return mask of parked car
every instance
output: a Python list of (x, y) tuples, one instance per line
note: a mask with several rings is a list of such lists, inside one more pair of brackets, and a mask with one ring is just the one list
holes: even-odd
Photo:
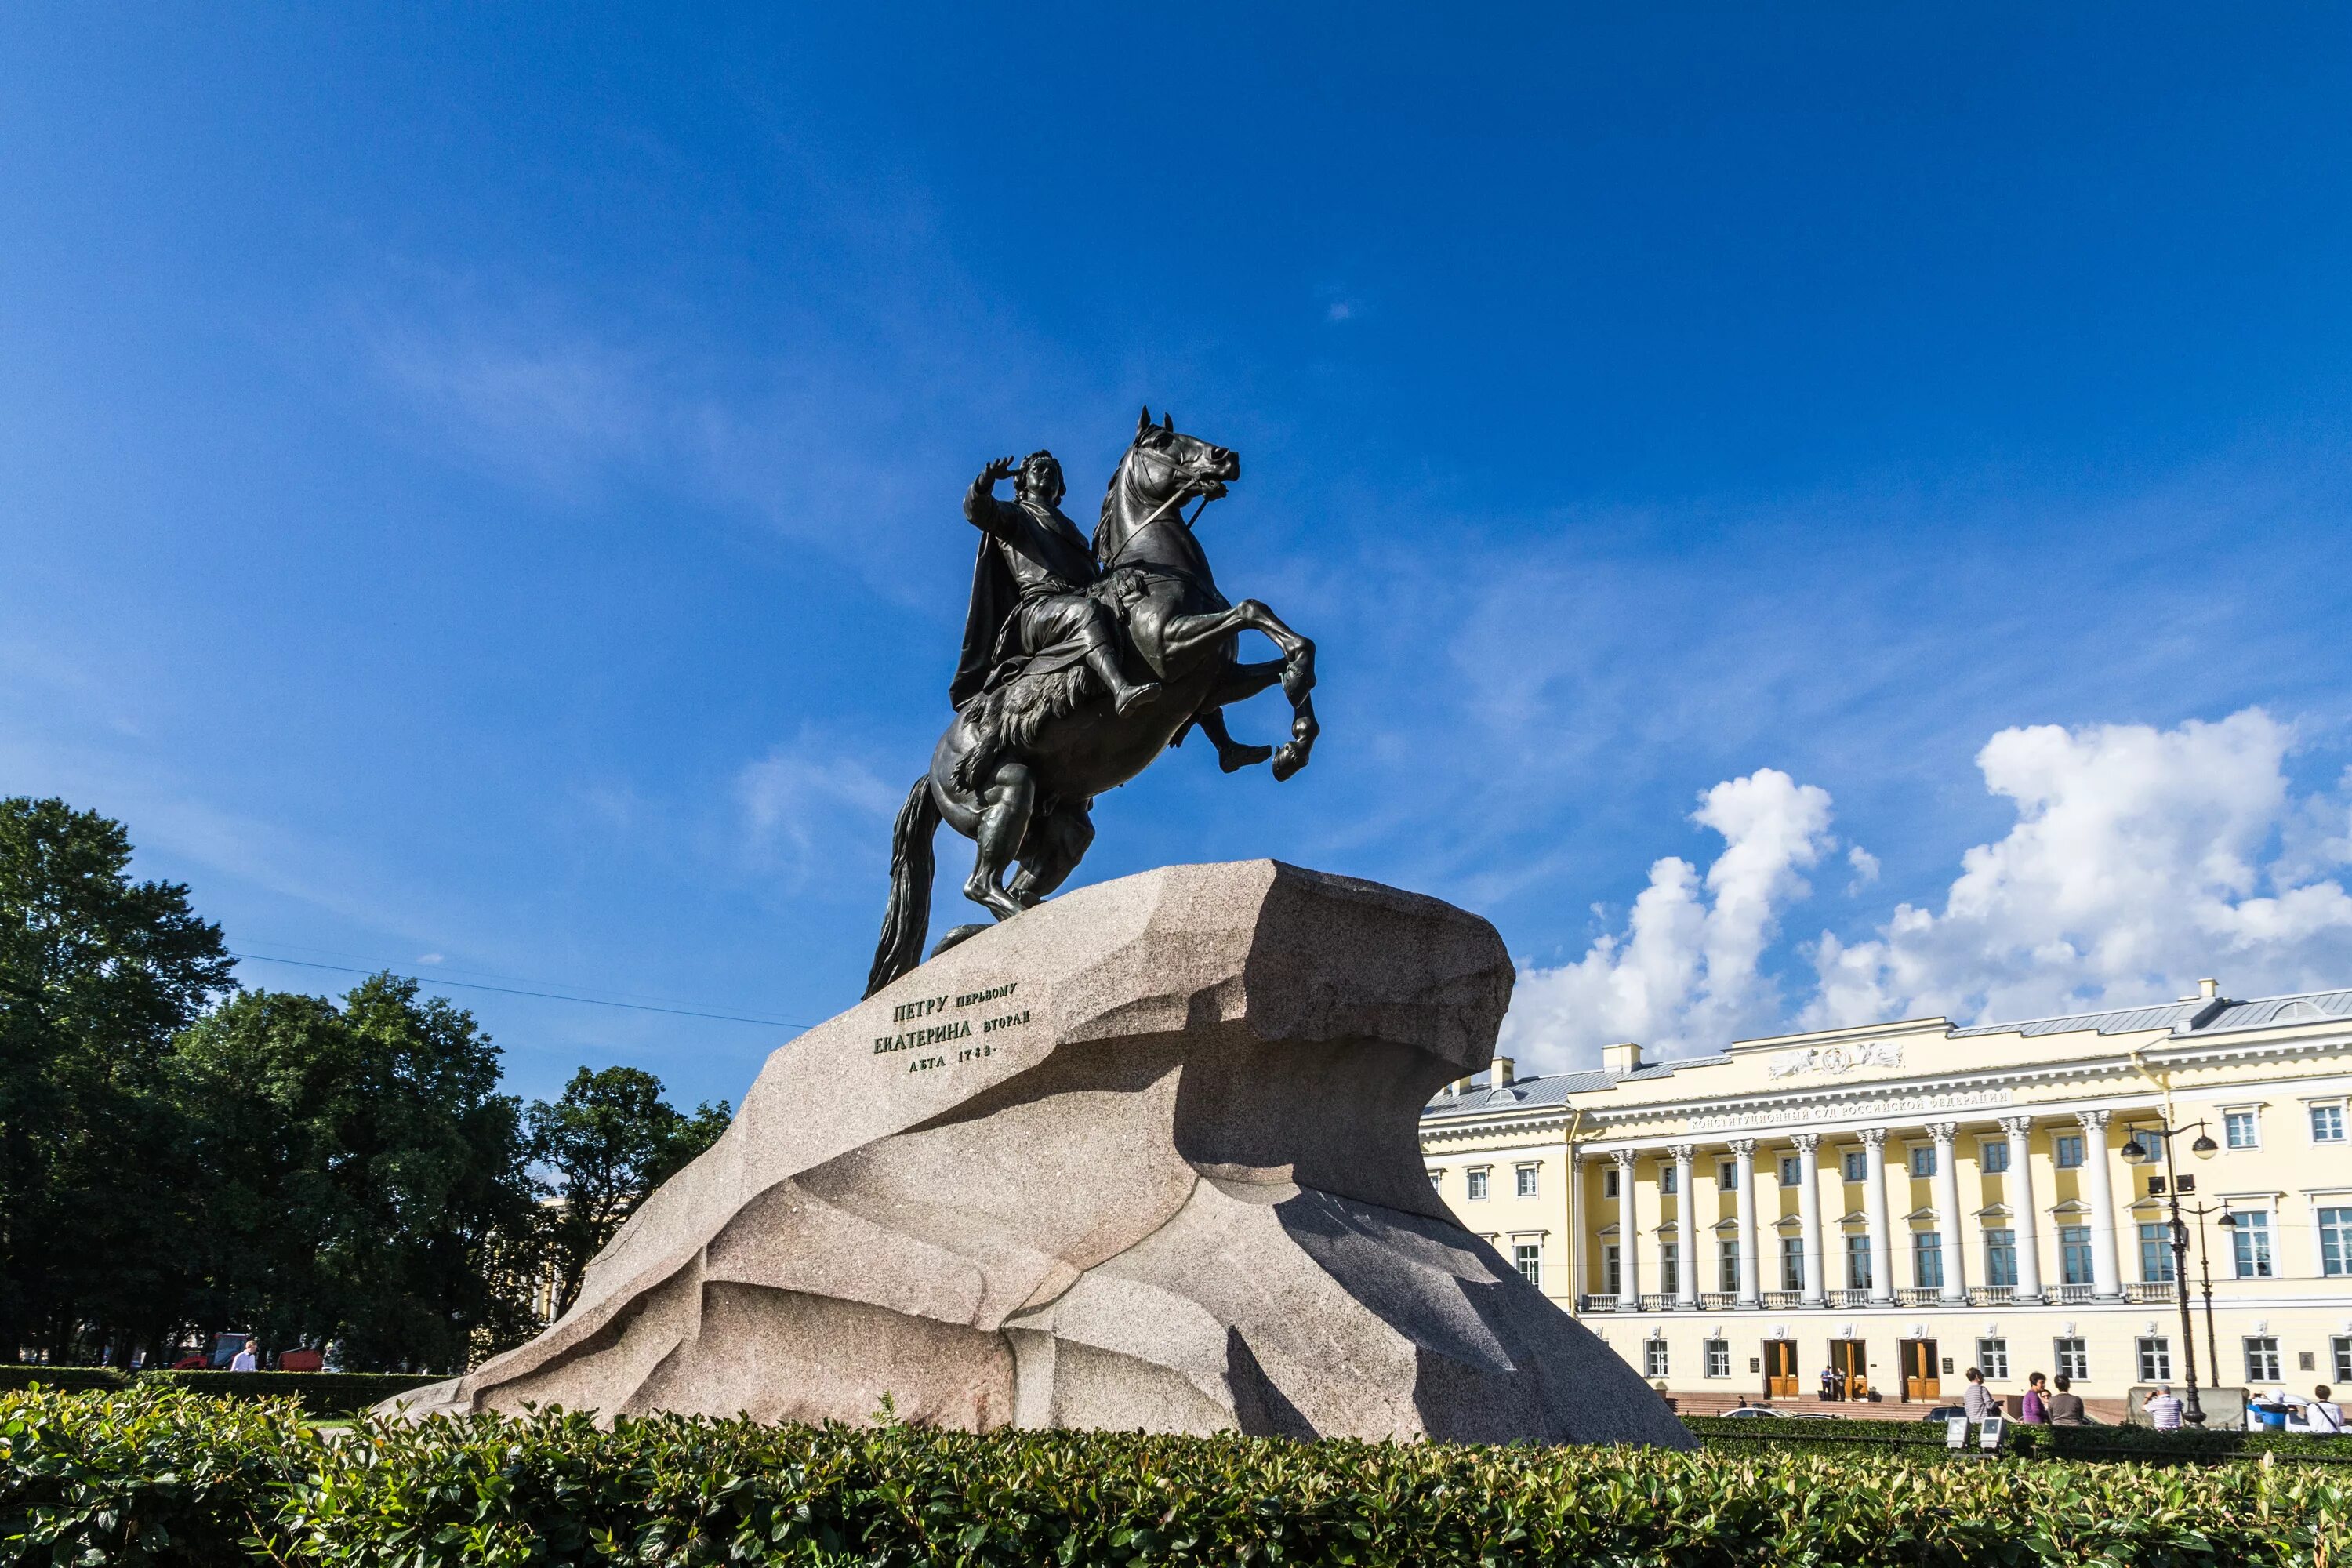
[(1773, 1408), (1758, 1406), (1743, 1406), (1724, 1412), (1725, 1416), (1737, 1418), (1767, 1417), (1778, 1418), (1783, 1416), (1783, 1412)]
[(1962, 1405), (1937, 1405), (1921, 1416), (1920, 1421), (1931, 1423), (1944, 1423), (1953, 1419), (1966, 1417), (1966, 1410)]
[(1806, 1410), (1798, 1410), (1785, 1413), (1789, 1419), (1836, 1420), (1847, 1418), (1828, 1411)]

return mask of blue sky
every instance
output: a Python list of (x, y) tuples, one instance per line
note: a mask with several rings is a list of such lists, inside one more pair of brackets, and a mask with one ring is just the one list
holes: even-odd
[[(339, 987), (352, 978), (267, 955), (813, 1024), (855, 998), (879, 918), (889, 814), (942, 724), (971, 544), (956, 500), (989, 456), (1050, 444), (1089, 503), (1144, 402), (1244, 455), (1244, 479), (1202, 526), (1224, 585), (1270, 603), (1321, 646), (1323, 742), (1301, 777), (1223, 777), (1195, 745), (1103, 802), (1084, 881), (1173, 861), (1268, 855), (1440, 893), (1495, 919), (1526, 972), (1509, 1039), (1533, 1063), (1583, 1061), (1603, 1037), (1696, 1051), (1734, 1034), (1917, 1011), (2008, 1016), (2221, 978), (2231, 992), (2352, 982), (2345, 539), (2352, 426), (2352, 45), (2340, 11), (2123, 7), (1591, 13), (1319, 6), (900, 10), (353, 6), (194, 11), (24, 5), (0, 14), (0, 791), (61, 795), (129, 821), (146, 872), (187, 880), (260, 985)], [(454, 990), (507, 1048), (515, 1088), (546, 1094), (580, 1061), (651, 1067), (683, 1098), (735, 1097), (788, 1029)], [(1234, 722), (1270, 739), (1284, 715), (1266, 697)]]

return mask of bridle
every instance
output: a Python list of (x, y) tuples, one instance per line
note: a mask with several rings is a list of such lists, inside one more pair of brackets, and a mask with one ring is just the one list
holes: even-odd
[[(1107, 572), (1120, 565), (1126, 554), (1147, 531), (1160, 522), (1171, 507), (1180, 509), (1176, 516), (1190, 529), (1194, 526), (1213, 497), (1203, 491), (1192, 491), (1181, 487), (1141, 521), (1133, 527), (1118, 550), (1103, 569)], [(1189, 485), (1198, 482), (1192, 473), (1170, 453), (1140, 445), (1139, 441), (1129, 448), (1134, 454), (1159, 461), (1171, 476), (1181, 475)], [(1180, 506), (1197, 493), (1202, 503), (1190, 519), (1183, 518)]]

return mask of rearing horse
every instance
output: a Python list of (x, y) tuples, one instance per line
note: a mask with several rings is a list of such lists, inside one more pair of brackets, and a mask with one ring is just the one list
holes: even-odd
[[(1087, 591), (1113, 608), (1123, 624), (1123, 661), (1131, 674), (1139, 663), (1164, 688), (1159, 700), (1122, 714), (1084, 672), (1023, 673), (966, 702), (937, 744), (929, 773), (913, 786), (894, 826), (890, 896), (866, 994), (869, 996), (918, 965), (928, 933), (936, 829), (942, 819), (978, 846), (965, 893), (1002, 921), (1039, 902), (1059, 887), (1082, 858), (1095, 833), (1087, 812), (1095, 796), (1134, 777), (1197, 722), (1227, 751), (1220, 709), (1280, 684), (1295, 710), (1290, 739), (1271, 754), (1276, 779), (1286, 779), (1307, 764), (1319, 728), (1313, 715), (1314, 647), (1259, 601), (1226, 602), (1182, 509), (1190, 500), (1216, 500), (1240, 474), (1238, 455), (1150, 420), (1147, 408), (1108, 489), (1093, 545), (1101, 577)], [(1235, 660), (1238, 632), (1258, 630), (1280, 649), (1280, 658), (1245, 665)], [(982, 927), (950, 931), (942, 948)]]

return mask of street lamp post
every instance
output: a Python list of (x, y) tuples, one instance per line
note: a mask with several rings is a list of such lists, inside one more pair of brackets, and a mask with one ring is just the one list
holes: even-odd
[[(2167, 1173), (2167, 1193), (2169, 1213), (2169, 1239), (2174, 1261), (2173, 1280), (2182, 1335), (2187, 1395), (2184, 1420), (2200, 1427), (2206, 1419), (2200, 1397), (2193, 1324), (2186, 1288), (2186, 1268), (2189, 1247), (2188, 1228), (2179, 1200), (2179, 1184), (2173, 1158), (2171, 1138), (2180, 1132), (2194, 1130), (2199, 1133), (2189, 1148), (2200, 1159), (2210, 1157), (2219, 1147), (2204, 1131), (2205, 1124), (2201, 1120), (2189, 1127), (2158, 1126), (2153, 1129), (2136, 1129), (2121, 1152), (2126, 1159), (2137, 1163), (2148, 1159), (2150, 1152), (2140, 1140), (2145, 1131), (2161, 1140)], [(2210, 1338), (2210, 1270), (2207, 1277), (2209, 1342)]]

